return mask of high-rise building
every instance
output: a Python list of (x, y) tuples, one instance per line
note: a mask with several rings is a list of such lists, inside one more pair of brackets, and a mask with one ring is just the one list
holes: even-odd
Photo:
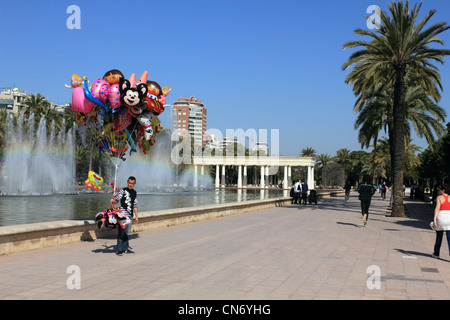
[(194, 138), (194, 144), (205, 147), (206, 143), (206, 139), (205, 135), (206, 131), (206, 122), (207, 110), (199, 99), (195, 99), (193, 96), (189, 98), (180, 98), (174, 102), (172, 109), (172, 129), (173, 131), (177, 130), (179, 137), (190, 135)]

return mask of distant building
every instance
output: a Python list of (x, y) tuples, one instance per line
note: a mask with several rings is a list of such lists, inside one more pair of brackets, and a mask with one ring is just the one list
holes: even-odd
[(266, 155), (269, 155), (269, 151), (268, 144), (265, 142), (256, 142), (254, 146), (249, 149), (252, 152), (262, 152)]
[(193, 96), (189, 98), (180, 98), (174, 102), (172, 109), (172, 130), (178, 132), (179, 137), (190, 135), (194, 138), (194, 144), (205, 147), (206, 143), (206, 136), (205, 138), (206, 128), (207, 110), (202, 102), (198, 99), (195, 99)]
[(226, 150), (227, 146), (232, 145), (236, 144), (234, 143), (239, 143), (238, 138), (234, 137), (233, 138), (229, 137), (224, 137), (220, 140), (216, 139), (215, 135), (210, 135), (209, 138), (208, 143), (206, 147), (209, 148), (213, 149)]
[[(27, 106), (23, 103), (29, 94), (25, 92), (25, 90), (17, 88), (8, 88), (3, 90), (0, 94), (0, 108), (5, 108), (12, 111), (13, 113), (17, 113), (22, 108)], [(69, 108), (69, 104), (59, 105), (47, 100), (49, 104), (49, 108), (54, 109), (57, 113), (62, 114)]]
[(11, 110), (15, 113), (17, 113), (21, 108), (25, 106), (23, 103), (27, 96), (27, 95), (23, 89), (15, 88), (7, 88), (9, 89), (4, 89), (0, 94), (0, 108), (5, 108)]

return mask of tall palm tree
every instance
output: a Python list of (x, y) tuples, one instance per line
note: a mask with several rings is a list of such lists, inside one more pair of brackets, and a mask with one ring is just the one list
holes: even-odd
[(364, 47), (362, 49), (353, 53), (347, 62), (342, 65), (343, 71), (353, 65), (353, 69), (347, 77), (346, 82), (352, 85), (354, 93), (361, 98), (374, 89), (374, 84), (378, 83), (380, 79), (387, 78), (389, 83), (393, 88), (392, 171), (393, 177), (393, 197), (392, 216), (405, 216), (403, 202), (403, 175), (405, 159), (405, 139), (406, 131), (405, 120), (407, 107), (405, 103), (406, 87), (405, 77), (408, 71), (413, 72), (427, 95), (437, 96), (438, 87), (442, 90), (439, 71), (432, 61), (444, 63), (443, 57), (450, 54), (450, 50), (432, 48), (430, 44), (444, 44), (438, 35), (450, 28), (445, 22), (437, 23), (426, 29), (424, 27), (436, 11), (432, 10), (420, 21), (416, 24), (421, 5), (415, 5), (411, 11), (407, 0), (404, 6), (403, 1), (391, 3), (388, 7), (391, 17), (384, 11), (380, 12), (381, 27), (375, 32), (359, 29), (354, 31), (357, 35), (370, 37), (372, 41), (351, 41), (344, 44), (344, 48)]
[(32, 113), (39, 114), (44, 113), (47, 108), (48, 108), (49, 104), (48, 100), (43, 96), (39, 93), (37, 94), (31, 94), (26, 97), (23, 103), (26, 105), (26, 110)]
[(336, 156), (333, 158), (337, 161), (336, 162), (340, 164), (342, 169), (342, 176), (345, 181), (346, 177), (346, 167), (348, 163), (349, 165), (351, 160), (350, 155), (350, 150), (349, 150), (345, 148), (342, 148), (336, 151)]
[(362, 180), (362, 169), (367, 162), (368, 162), (369, 155), (370, 154), (364, 151), (360, 150), (358, 151), (354, 151), (350, 152), (349, 156), (350, 158), (350, 162), (353, 170), (355, 170), (358, 174), (358, 182), (359, 184)]
[(372, 176), (372, 180), (373, 184), (376, 184), (376, 180), (378, 177), (385, 178), (387, 177), (386, 168), (386, 167), (381, 164), (374, 161), (375, 156), (376, 157), (375, 153), (371, 153), (369, 156), (370, 161), (367, 162), (363, 165), (361, 173), (365, 175), (367, 175)]
[(50, 108), (50, 104), (48, 100), (43, 96), (39, 93), (37, 94), (31, 94), (26, 97), (24, 101), (24, 105), (26, 105), (24, 112), (28, 113), (34, 113), (36, 119), (36, 123), (39, 123), (39, 120), (43, 117), (45, 117), (48, 130), (50, 128), (52, 121), (55, 121), (55, 125), (58, 130), (62, 129), (61, 127), (62, 119), (54, 110)]
[[(441, 137), (445, 132), (444, 126), (446, 114), (445, 110), (436, 104), (425, 92), (420, 86), (408, 86), (406, 91), (405, 100), (406, 107), (407, 105), (405, 122), (406, 126), (406, 140), (410, 138), (412, 128), (420, 138), (424, 137), (431, 146), (436, 138)], [(367, 98), (366, 103), (355, 112), (359, 112), (355, 125), (355, 129), (359, 129), (358, 141), (360, 142), (362, 147), (369, 147), (370, 143), (376, 144), (381, 129), (392, 138), (393, 126), (393, 92), (392, 88), (385, 84)]]
[(311, 147), (307, 147), (305, 150), (305, 148), (301, 150), (300, 156), (307, 157), (312, 157), (314, 160), (316, 157), (316, 150), (315, 150)]
[(326, 181), (324, 173), (324, 171), (328, 163), (329, 163), (333, 160), (332, 159), (329, 154), (320, 154), (316, 159), (316, 163), (321, 167), (322, 183), (325, 188), (326, 184)]

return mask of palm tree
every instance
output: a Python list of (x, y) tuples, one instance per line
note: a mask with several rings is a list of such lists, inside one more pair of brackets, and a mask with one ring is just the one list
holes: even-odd
[(345, 148), (342, 148), (336, 151), (336, 156), (333, 158), (337, 161), (336, 162), (340, 164), (342, 169), (342, 174), (344, 181), (346, 178), (346, 165), (350, 163), (351, 158), (350, 157), (350, 150), (349, 150)]
[(320, 154), (316, 159), (317, 164), (321, 167), (322, 181), (322, 183), (324, 187), (326, 186), (326, 182), (325, 175), (323, 174), (326, 167), (328, 163), (330, 163), (332, 159), (328, 154)]
[[(376, 184), (376, 181), (377, 177), (385, 178), (387, 177), (386, 172), (386, 168), (381, 164), (377, 163), (373, 161), (368, 161), (362, 168), (362, 174), (372, 176), (372, 180), (373, 184)], [(375, 157), (371, 153), (370, 158), (371, 158)]]
[(314, 160), (316, 157), (316, 150), (315, 150), (311, 147), (307, 147), (305, 150), (305, 148), (301, 150), (300, 156), (307, 157), (312, 157)]
[(23, 103), (26, 105), (26, 110), (32, 113), (38, 114), (42, 114), (44, 113), (47, 108), (48, 110), (49, 103), (46, 98), (39, 93), (37, 94), (31, 94), (26, 97)]
[(404, 6), (403, 0), (388, 6), (392, 18), (384, 11), (380, 12), (381, 27), (376, 32), (360, 29), (354, 31), (357, 35), (371, 37), (372, 41), (351, 41), (343, 45), (344, 49), (349, 48), (363, 47), (363, 49), (355, 52), (351, 55), (348, 61), (343, 64), (342, 69), (344, 70), (354, 65), (353, 69), (346, 79), (347, 83), (353, 85), (353, 91), (359, 98), (364, 97), (374, 89), (374, 84), (379, 83), (380, 79), (387, 78), (389, 83), (393, 88), (392, 166), (393, 180), (393, 197), (392, 216), (405, 216), (403, 202), (403, 175), (405, 159), (405, 139), (406, 131), (405, 120), (407, 107), (405, 102), (406, 88), (405, 78), (408, 71), (414, 72), (416, 79), (420, 79), (420, 85), (427, 95), (436, 96), (439, 87), (442, 91), (439, 70), (431, 61), (444, 63), (443, 57), (450, 54), (450, 50), (432, 48), (430, 44), (444, 44), (438, 35), (450, 28), (445, 22), (437, 23), (426, 29), (424, 27), (436, 11), (432, 9), (421, 21), (416, 24), (421, 5), (417, 5), (410, 11), (408, 0)]
[(28, 113), (34, 113), (36, 119), (38, 123), (41, 118), (45, 117), (48, 129), (50, 129), (51, 124), (54, 119), (55, 125), (58, 130), (62, 129), (61, 127), (62, 119), (54, 110), (50, 108), (50, 104), (48, 100), (43, 96), (39, 93), (37, 94), (31, 94), (26, 97), (24, 101), (24, 105), (26, 105), (24, 112)]
[[(424, 91), (420, 86), (408, 86), (405, 97), (405, 102), (407, 107), (406, 114), (406, 140), (410, 138), (411, 126), (420, 138), (424, 137), (431, 146), (436, 138), (441, 137), (445, 132), (444, 125), (446, 114), (445, 110), (438, 106)], [(374, 146), (378, 140), (378, 136), (381, 130), (388, 134), (392, 139), (393, 121), (393, 90), (386, 84), (376, 90), (379, 90), (369, 97), (368, 96), (365, 104), (354, 111), (359, 112), (355, 125), (355, 129), (359, 129), (358, 141), (360, 142), (362, 147), (369, 147), (372, 141)]]
[(352, 168), (358, 173), (358, 183), (362, 182), (362, 177), (361, 172), (362, 174), (362, 169), (364, 166), (368, 161), (369, 153), (361, 150), (359, 151), (351, 151), (349, 155)]

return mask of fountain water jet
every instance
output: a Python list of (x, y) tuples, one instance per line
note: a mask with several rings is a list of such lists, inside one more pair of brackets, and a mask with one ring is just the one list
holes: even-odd
[(70, 129), (67, 133), (61, 132), (56, 136), (54, 120), (51, 124), (49, 136), (47, 134), (47, 122), (45, 116), (41, 118), (36, 132), (34, 113), (29, 116), (28, 121), (24, 121), (24, 116), (22, 112), (17, 119), (17, 124), (14, 126), (12, 113), (8, 115), (6, 121), (7, 132), (5, 137), (6, 145), (4, 159), (0, 172), (0, 189), (3, 194), (12, 195), (44, 195), (58, 193), (64, 194), (73, 192), (74, 168), (74, 151), (75, 140), (74, 128)]

